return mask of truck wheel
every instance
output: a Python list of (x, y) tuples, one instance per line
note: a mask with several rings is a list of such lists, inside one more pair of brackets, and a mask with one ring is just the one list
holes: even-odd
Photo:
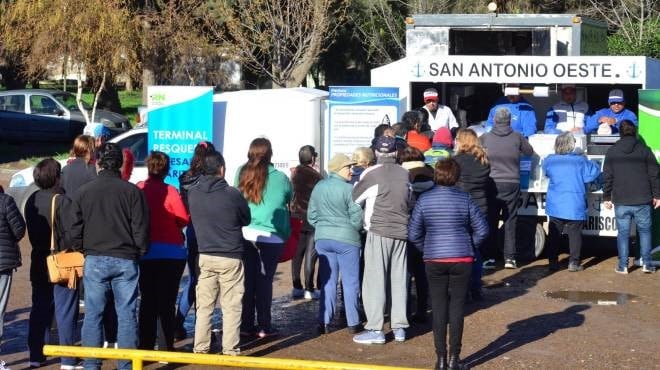
[(518, 219), (516, 237), (516, 243), (518, 247), (518, 253), (522, 259), (531, 260), (538, 258), (542, 253), (545, 245), (546, 235), (541, 220), (536, 217), (530, 216), (520, 216)]
[(537, 222), (535, 226), (534, 247), (534, 253), (536, 258), (539, 258), (543, 252), (546, 240), (546, 235), (542, 223)]

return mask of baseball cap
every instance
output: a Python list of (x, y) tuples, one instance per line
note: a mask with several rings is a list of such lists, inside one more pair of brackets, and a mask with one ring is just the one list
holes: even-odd
[(437, 102), (439, 98), (438, 97), (438, 93), (436, 89), (434, 88), (428, 88), (430, 89), (426, 89), (423, 94), (424, 102), (431, 101), (435, 101)]
[(344, 154), (338, 153), (332, 157), (328, 163), (328, 170), (331, 172), (337, 172), (343, 168), (347, 166), (353, 165), (357, 163), (357, 162), (353, 160)]
[(107, 139), (111, 136), (111, 132), (110, 131), (106, 126), (102, 124), (98, 124), (94, 129), (93, 136), (96, 137), (103, 137)]
[(608, 103), (610, 104), (618, 102), (624, 102), (624, 95), (622, 90), (620, 89), (614, 89), (609, 92)]
[(374, 146), (374, 150), (377, 152), (382, 153), (392, 153), (396, 151), (396, 142), (395, 138), (390, 137), (386, 136), (380, 136), (376, 141)]

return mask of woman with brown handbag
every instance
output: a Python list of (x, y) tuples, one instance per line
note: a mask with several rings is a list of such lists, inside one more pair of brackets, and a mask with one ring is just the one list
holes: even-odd
[[(53, 238), (52, 245), (56, 251), (64, 250), (68, 244), (64, 230), (68, 229), (70, 199), (61, 193), (60, 185), (61, 167), (58, 161), (48, 157), (37, 164), (33, 173), (35, 183), (40, 189), (28, 198), (25, 207), (25, 215), (29, 239), (32, 246), (30, 274), (32, 289), (32, 304), (29, 321), (28, 345), (30, 354), (29, 359), (31, 368), (42, 366), (46, 359), (43, 353), (43, 346), (54, 314), (57, 323), (60, 345), (74, 345), (77, 332), (78, 310), (78, 289), (69, 289), (66, 284), (53, 284), (49, 281), (46, 260), (51, 252), (51, 234)], [(77, 358), (62, 358), (60, 368), (64, 370), (76, 368)], [(51, 229), (53, 218), (55, 218), (55, 230)]]

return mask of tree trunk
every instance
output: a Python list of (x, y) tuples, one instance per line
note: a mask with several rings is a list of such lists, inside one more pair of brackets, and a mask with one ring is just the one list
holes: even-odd
[(104, 90), (106, 82), (106, 78), (107, 76), (106, 72), (103, 72), (102, 77), (99, 88), (95, 95), (93, 104), (92, 108), (91, 119), (90, 117), (91, 122), (94, 122), (98, 103), (99, 103), (99, 99), (101, 95)]
[(122, 113), (121, 105), (116, 86), (112, 77), (108, 77), (105, 84), (105, 88), (102, 89), (98, 98), (98, 102), (99, 108), (111, 111), (117, 113)]
[(152, 69), (145, 66), (143, 69), (142, 78), (142, 100), (145, 105), (148, 100), (148, 87), (155, 85), (155, 71)]
[(131, 77), (130, 76), (126, 78), (125, 86), (125, 90), (127, 91), (131, 91), (131, 93), (134, 89), (133, 81)]

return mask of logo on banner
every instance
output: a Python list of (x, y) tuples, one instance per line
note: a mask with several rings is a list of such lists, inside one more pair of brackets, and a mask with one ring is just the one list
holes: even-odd
[(164, 105), (167, 100), (166, 94), (161, 92), (157, 93), (154, 93), (150, 95), (149, 96), (149, 105), (156, 106), (160, 106)]
[(638, 63), (634, 63), (627, 68), (627, 73), (629, 77), (634, 78), (638, 78), (641, 76), (642, 72), (641, 68), (636, 64)]
[(419, 78), (425, 75), (426, 75), (426, 70), (425, 70), (420, 62), (417, 62), (413, 67), (411, 73), (412, 71), (413, 76)]

